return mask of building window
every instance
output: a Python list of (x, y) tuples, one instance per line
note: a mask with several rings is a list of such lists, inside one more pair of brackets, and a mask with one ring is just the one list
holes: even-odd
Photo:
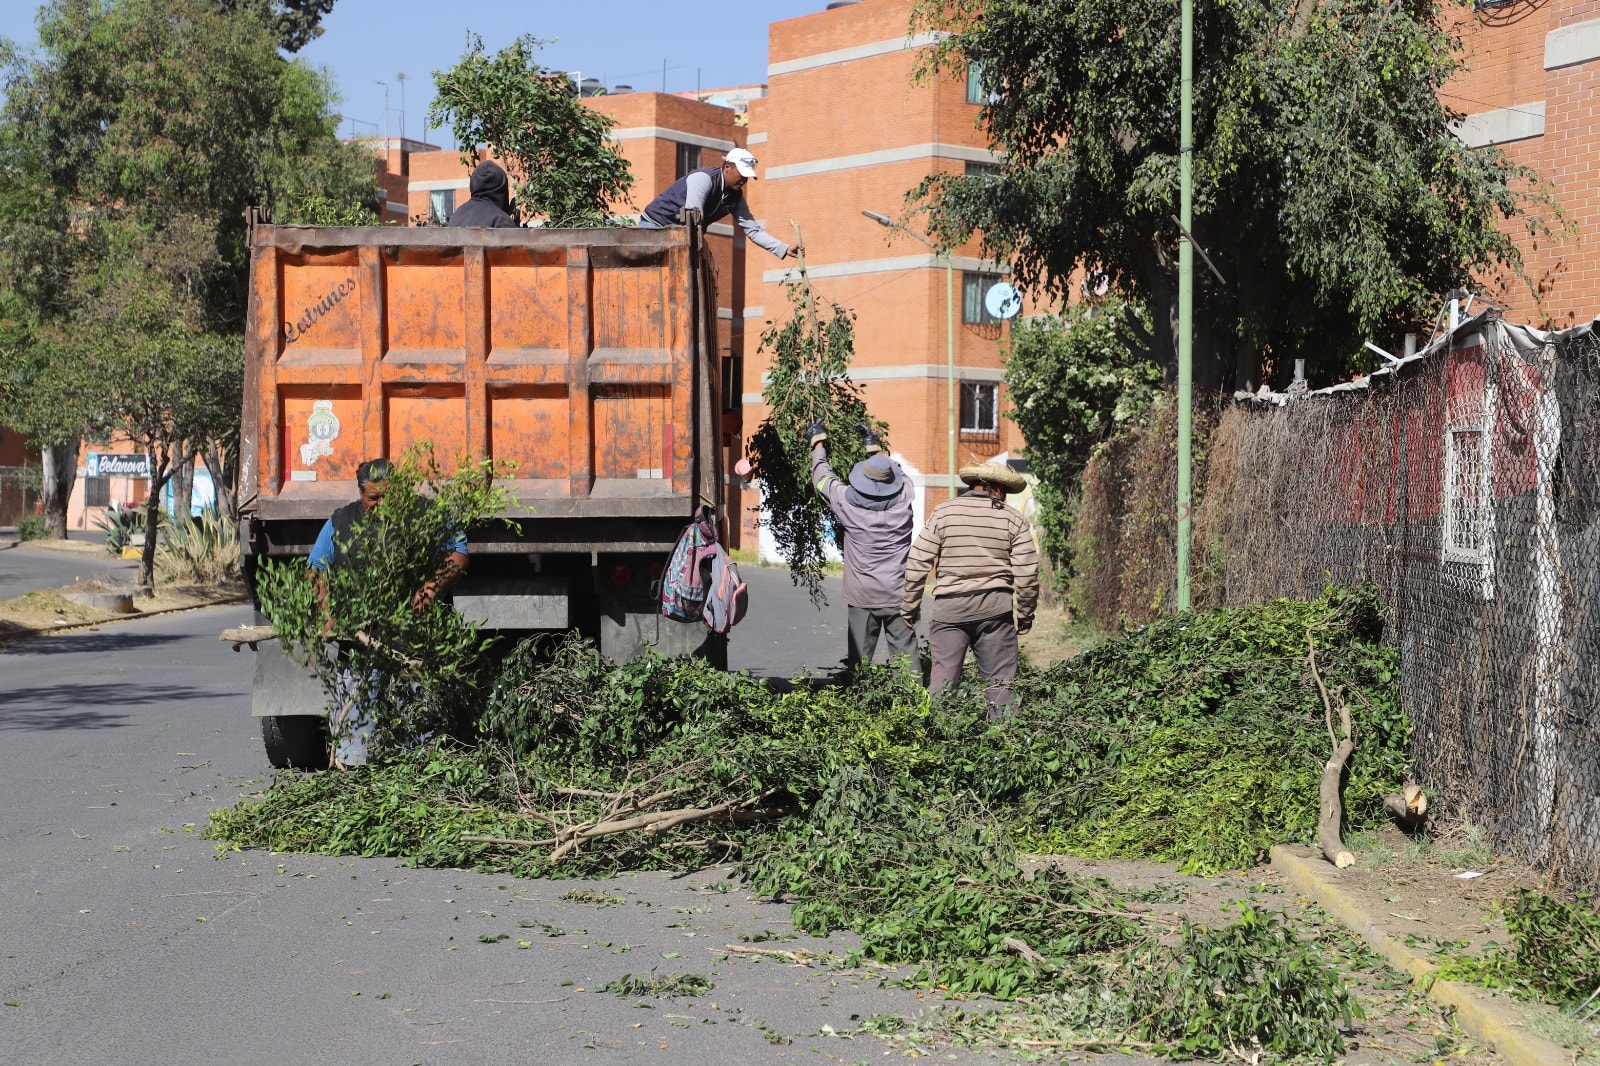
[(429, 222), (434, 225), (443, 226), (450, 222), (455, 204), (455, 190), (451, 189), (431, 190), (429, 201)]
[(998, 178), (1001, 173), (1001, 167), (998, 163), (967, 160), (964, 171), (966, 177), (990, 179)]
[(734, 412), (742, 409), (744, 359), (740, 357), (728, 356), (722, 359), (722, 399), (724, 412)]
[(967, 65), (966, 102), (970, 104), (984, 104), (989, 102), (988, 98), (983, 89), (983, 71), (980, 63), (970, 60)]
[(84, 482), (85, 492), (84, 499), (86, 507), (94, 507), (101, 508), (110, 506), (110, 477), (85, 477)]
[(993, 326), (1000, 321), (989, 313), (985, 304), (985, 297), (992, 286), (1003, 279), (997, 274), (970, 272), (962, 272), (962, 320), (963, 324)]
[(960, 386), (960, 429), (963, 434), (998, 435), (998, 383), (964, 382)]
[(701, 167), (702, 151), (701, 146), (682, 143), (676, 143), (675, 177), (680, 179), (689, 173)]
[(1447, 560), (1480, 564), (1486, 561), (1490, 547), (1487, 534), (1490, 519), (1488, 508), (1492, 506), (1488, 480), (1489, 460), (1487, 453), (1488, 434), (1483, 426), (1451, 426), (1446, 439), (1445, 475), (1444, 554)]

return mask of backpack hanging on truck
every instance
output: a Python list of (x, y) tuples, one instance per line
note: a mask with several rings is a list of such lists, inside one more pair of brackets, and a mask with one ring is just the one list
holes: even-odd
[(712, 558), (719, 546), (717, 530), (709, 508), (702, 505), (695, 513), (694, 519), (680, 534), (661, 580), (660, 603), (661, 615), (677, 621), (694, 621), (702, 618), (708, 591)]
[(739, 573), (737, 565), (720, 544), (716, 544), (711, 559), (707, 590), (702, 616), (711, 631), (718, 634), (725, 634), (744, 617), (748, 604), (748, 590)]
[(696, 511), (694, 520), (681, 532), (662, 578), (660, 596), (661, 614), (677, 621), (704, 621), (713, 632), (723, 634), (744, 617), (748, 602), (748, 589), (739, 574), (737, 566), (719, 542), (717, 529), (709, 508), (702, 506)]

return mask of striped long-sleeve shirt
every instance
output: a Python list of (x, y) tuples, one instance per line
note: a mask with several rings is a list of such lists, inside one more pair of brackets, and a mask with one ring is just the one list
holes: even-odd
[(1038, 553), (1030, 527), (1019, 511), (1007, 505), (996, 506), (986, 493), (976, 492), (943, 502), (935, 510), (914, 543), (907, 562), (902, 613), (917, 614), (930, 570), (937, 565), (933, 618), (940, 621), (975, 621), (974, 607), (992, 600), (1003, 606), (989, 616), (1006, 613), (1008, 593), (1015, 592), (1015, 613), (1019, 623), (1032, 620), (1039, 596)]

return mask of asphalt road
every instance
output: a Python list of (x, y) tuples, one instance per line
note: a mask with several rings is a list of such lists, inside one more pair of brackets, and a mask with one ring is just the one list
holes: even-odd
[[(879, 988), (877, 979), (725, 950), (788, 927), (787, 907), (752, 902), (716, 868), (680, 877), (640, 874), (590, 886), (407, 868), (391, 860), (222, 852), (200, 836), (211, 811), (263, 786), (268, 769), (248, 700), (249, 652), (235, 653), (216, 639), (220, 629), (249, 621), (245, 608), (217, 608), (41, 637), (0, 651), (0, 1001), (0, 1061), (10, 1064), (357, 1063), (721, 1063), (877, 1061), (887, 1049), (874, 1038), (832, 1036), (879, 1012), (917, 1014), (924, 1001), (913, 991)], [(831, 670), (843, 649), (843, 603), (815, 612), (782, 572), (751, 569), (752, 611), (731, 647), (732, 665), (779, 677), (807, 667)], [(698, 998), (628, 1000), (595, 989), (623, 974), (707, 973), (716, 987)], [(849, 937), (758, 944), (783, 950), (844, 948)], [(583, 886), (620, 900), (610, 906), (561, 899)], [(952, 1051), (946, 1061), (972, 1061), (984, 1056)]]
[(137, 563), (110, 556), (103, 551), (87, 552), (80, 548), (60, 550), (40, 547), (35, 543), (20, 545), (12, 535), (0, 537), (0, 600), (12, 599), (31, 591), (56, 588), (95, 578), (110, 583), (129, 583), (137, 567)]

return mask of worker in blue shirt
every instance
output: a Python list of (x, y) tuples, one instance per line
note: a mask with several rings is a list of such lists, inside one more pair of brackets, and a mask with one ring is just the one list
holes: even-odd
[[(334, 637), (334, 621), (327, 602), (327, 583), (323, 575), (331, 566), (362, 565), (366, 556), (367, 538), (375, 529), (366, 519), (384, 498), (393, 471), (389, 461), (379, 458), (361, 463), (357, 469), (358, 500), (337, 509), (322, 527), (307, 561), (324, 617), (324, 637)], [(362, 705), (357, 680), (349, 670), (340, 670), (336, 692), (336, 705), (330, 709), (330, 732), (334, 740), (336, 758), (342, 766), (363, 765), (367, 760), (367, 746), (376, 727), (368, 708)], [(444, 546), (445, 559), (413, 596), (411, 606), (417, 613), (427, 610), (459, 581), (470, 562), (465, 534), (457, 530)]]

